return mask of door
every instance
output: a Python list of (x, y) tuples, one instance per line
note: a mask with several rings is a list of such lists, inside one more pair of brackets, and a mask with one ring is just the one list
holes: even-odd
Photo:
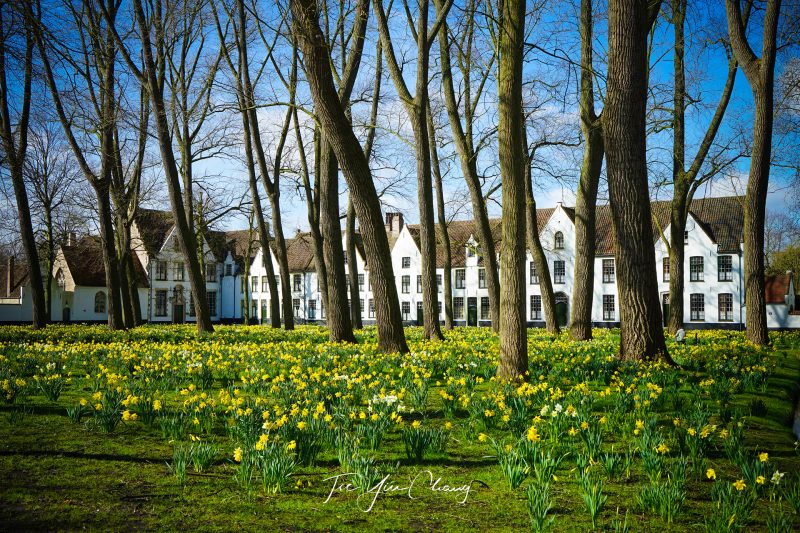
[(559, 327), (563, 327), (567, 325), (568, 316), (567, 311), (568, 301), (567, 296), (563, 293), (560, 292), (555, 294), (555, 310), (556, 320)]
[(477, 297), (468, 297), (467, 312), (467, 326), (477, 326), (478, 320)]
[(669, 294), (665, 293), (662, 297), (662, 314), (663, 326), (667, 328), (669, 321), (670, 311), (669, 298)]
[(173, 308), (173, 323), (180, 324), (184, 323), (184, 304), (175, 304)]
[(417, 325), (423, 325), (424, 323), (424, 319), (423, 310), (420, 302), (417, 306), (417, 315), (416, 317)]

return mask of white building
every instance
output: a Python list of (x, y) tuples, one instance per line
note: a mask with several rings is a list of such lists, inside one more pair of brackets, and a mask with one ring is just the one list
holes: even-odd
[[(685, 281), (684, 314), (686, 327), (743, 328), (745, 313), (743, 289), (742, 198), (738, 197), (696, 199), (691, 206), (685, 234)], [(244, 317), (247, 304), (252, 322), (269, 323), (271, 297), (262, 254), (255, 231), (209, 232), (203, 243), (208, 303), (213, 321), (238, 323)], [(139, 287), (143, 318), (151, 322), (179, 322), (195, 320), (195, 312), (183, 259), (176, 243), (171, 213), (143, 209), (132, 229), (132, 245), (142, 274)], [(489, 301), (482, 255), (473, 221), (454, 221), (447, 226), (451, 243), (453, 314), (456, 325), (490, 325)], [(559, 205), (537, 210), (537, 224), (550, 271), (556, 302), (556, 315), (562, 326), (568, 323), (572, 298), (575, 251), (574, 208)], [(418, 225), (405, 225), (401, 213), (386, 213), (386, 225), (402, 318), (408, 323), (422, 322), (421, 258)], [(72, 320), (99, 321), (107, 319), (100, 294), (105, 294), (101, 257), (95, 254), (91, 269), (73, 257), (91, 257), (66, 248), (59, 254), (60, 262), (54, 273), (63, 289), (53, 301), (60, 310), (68, 301)], [(324, 323), (326, 315), (314, 266), (314, 247), (310, 233), (300, 233), (286, 241), (293, 314), (297, 322)], [(596, 326), (616, 326), (620, 323), (610, 208), (601, 205), (597, 210), (596, 255), (594, 271), (592, 321)], [(792, 274), (767, 279), (768, 324), (770, 328), (800, 328), (800, 315), (796, 310)], [(669, 234), (669, 202), (653, 202), (653, 238), (664, 317), (668, 314), (669, 268), (667, 243)], [(30, 316), (30, 306), (18, 267), (5, 299), (0, 298), (0, 321), (21, 321)], [(530, 326), (544, 326), (539, 278), (529, 252), (526, 261), (526, 317)], [(363, 323), (374, 323), (374, 301), (363, 246), (357, 235), (356, 257)], [(439, 319), (443, 320), (443, 247), (437, 244)], [(500, 250), (501, 219), (489, 220), (496, 251)], [(272, 252), (273, 271), (280, 291), (279, 267)], [(54, 308), (53, 319), (61, 320), (61, 312)]]

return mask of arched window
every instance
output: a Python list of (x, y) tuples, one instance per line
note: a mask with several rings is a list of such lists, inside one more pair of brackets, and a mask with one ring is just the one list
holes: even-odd
[(562, 232), (559, 231), (555, 233), (554, 238), (554, 248), (557, 249), (563, 249), (564, 247), (564, 237)]
[(94, 309), (95, 313), (106, 313), (106, 295), (103, 291), (98, 291), (95, 295), (94, 305)]

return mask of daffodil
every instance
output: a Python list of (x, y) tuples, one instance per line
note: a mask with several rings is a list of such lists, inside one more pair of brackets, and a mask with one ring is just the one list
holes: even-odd
[(736, 491), (741, 491), (745, 489), (746, 485), (743, 479), (740, 479), (733, 483), (733, 486), (738, 490)]
[(712, 468), (708, 468), (706, 472), (706, 476), (707, 478), (712, 480), (716, 480), (716, 473), (714, 469)]

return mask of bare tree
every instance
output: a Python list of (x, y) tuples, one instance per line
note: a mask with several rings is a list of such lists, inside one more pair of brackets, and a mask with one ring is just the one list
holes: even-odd
[[(624, 359), (652, 359), (662, 357), (669, 360), (662, 327), (654, 253), (646, 152), (646, 134), (645, 130), (648, 76), (648, 35), (655, 16), (649, 14), (647, 0), (612, 0), (609, 5), (609, 40), (607, 90), (603, 121), (605, 141), (610, 204), (613, 224), (621, 326), (620, 357)], [(649, 10), (657, 12), (658, 6), (651, 4)]]
[(437, 11), (433, 25), (428, 28), (429, 0), (419, 0), (417, 6), (416, 29), (407, 7), (408, 26), (417, 46), (416, 69), (416, 83), (413, 96), (406, 84), (402, 70), (396, 56), (382, 0), (376, 0), (373, 4), (378, 24), (379, 33), (384, 53), (395, 88), (406, 109), (414, 134), (414, 141), (417, 169), (417, 186), (420, 215), (420, 240), (424, 333), (425, 338), (443, 340), (438, 317), (436, 270), (436, 237), (432, 191), (431, 155), (427, 116), (428, 112), (429, 50), (442, 26), (453, 1), (445, 0)]
[[(768, 0), (764, 17), (761, 57), (756, 56), (746, 36), (745, 23), (739, 0), (726, 0), (726, 9), (731, 48), (752, 89), (755, 105), (755, 120), (753, 126), (753, 140), (749, 178), (745, 200), (744, 219), (745, 300), (747, 304), (746, 323), (746, 335), (750, 341), (763, 346), (768, 343), (764, 285), (764, 229), (766, 202), (771, 159), (774, 111), (774, 71), (776, 58), (778, 25), (781, 0)], [(745, 0), (748, 7), (753, 0)], [(750, 9), (746, 6), (745, 13)]]
[(372, 281), (378, 330), (379, 347), (386, 352), (408, 352), (404, 334), (388, 241), (380, 210), (380, 204), (372, 178), (368, 162), (347, 118), (340, 97), (334, 85), (328, 48), (319, 26), (319, 14), (315, 0), (291, 0), (290, 5), (293, 16), (294, 33), (303, 53), (304, 66), (316, 112), (322, 127), (323, 135), (329, 140), (350, 189), (359, 221)]
[(524, 379), (528, 368), (527, 343), (525, 312), (525, 285), (524, 281), (525, 241), (519, 237), (525, 234), (525, 159), (522, 142), (525, 124), (522, 109), (523, 48), (525, 25), (525, 0), (507, 0), (501, 3), (497, 30), (498, 52), (498, 78), (499, 122), (498, 127), (499, 155), (502, 178), (502, 196), (503, 210), (501, 251), (500, 338), (500, 360), (497, 371), (498, 378), (509, 380)]
[[(24, 180), (24, 167), (27, 150), (30, 119), (32, 87), (34, 38), (31, 21), (26, 21), (10, 4), (2, 3), (0, 7), (0, 133), (3, 145), (3, 166), (7, 167), (12, 182), (20, 227), (20, 234), (28, 266), (33, 310), (32, 325), (35, 330), (46, 326), (48, 313), (44, 294), (40, 261), (32, 225), (28, 196)], [(19, 66), (23, 73), (19, 96), (15, 96), (10, 90), (8, 77), (17, 57), (20, 61)], [(20, 106), (17, 116), (12, 117), (12, 98), (19, 98)], [(24, 45), (19, 44), (19, 40), (24, 41)]]

